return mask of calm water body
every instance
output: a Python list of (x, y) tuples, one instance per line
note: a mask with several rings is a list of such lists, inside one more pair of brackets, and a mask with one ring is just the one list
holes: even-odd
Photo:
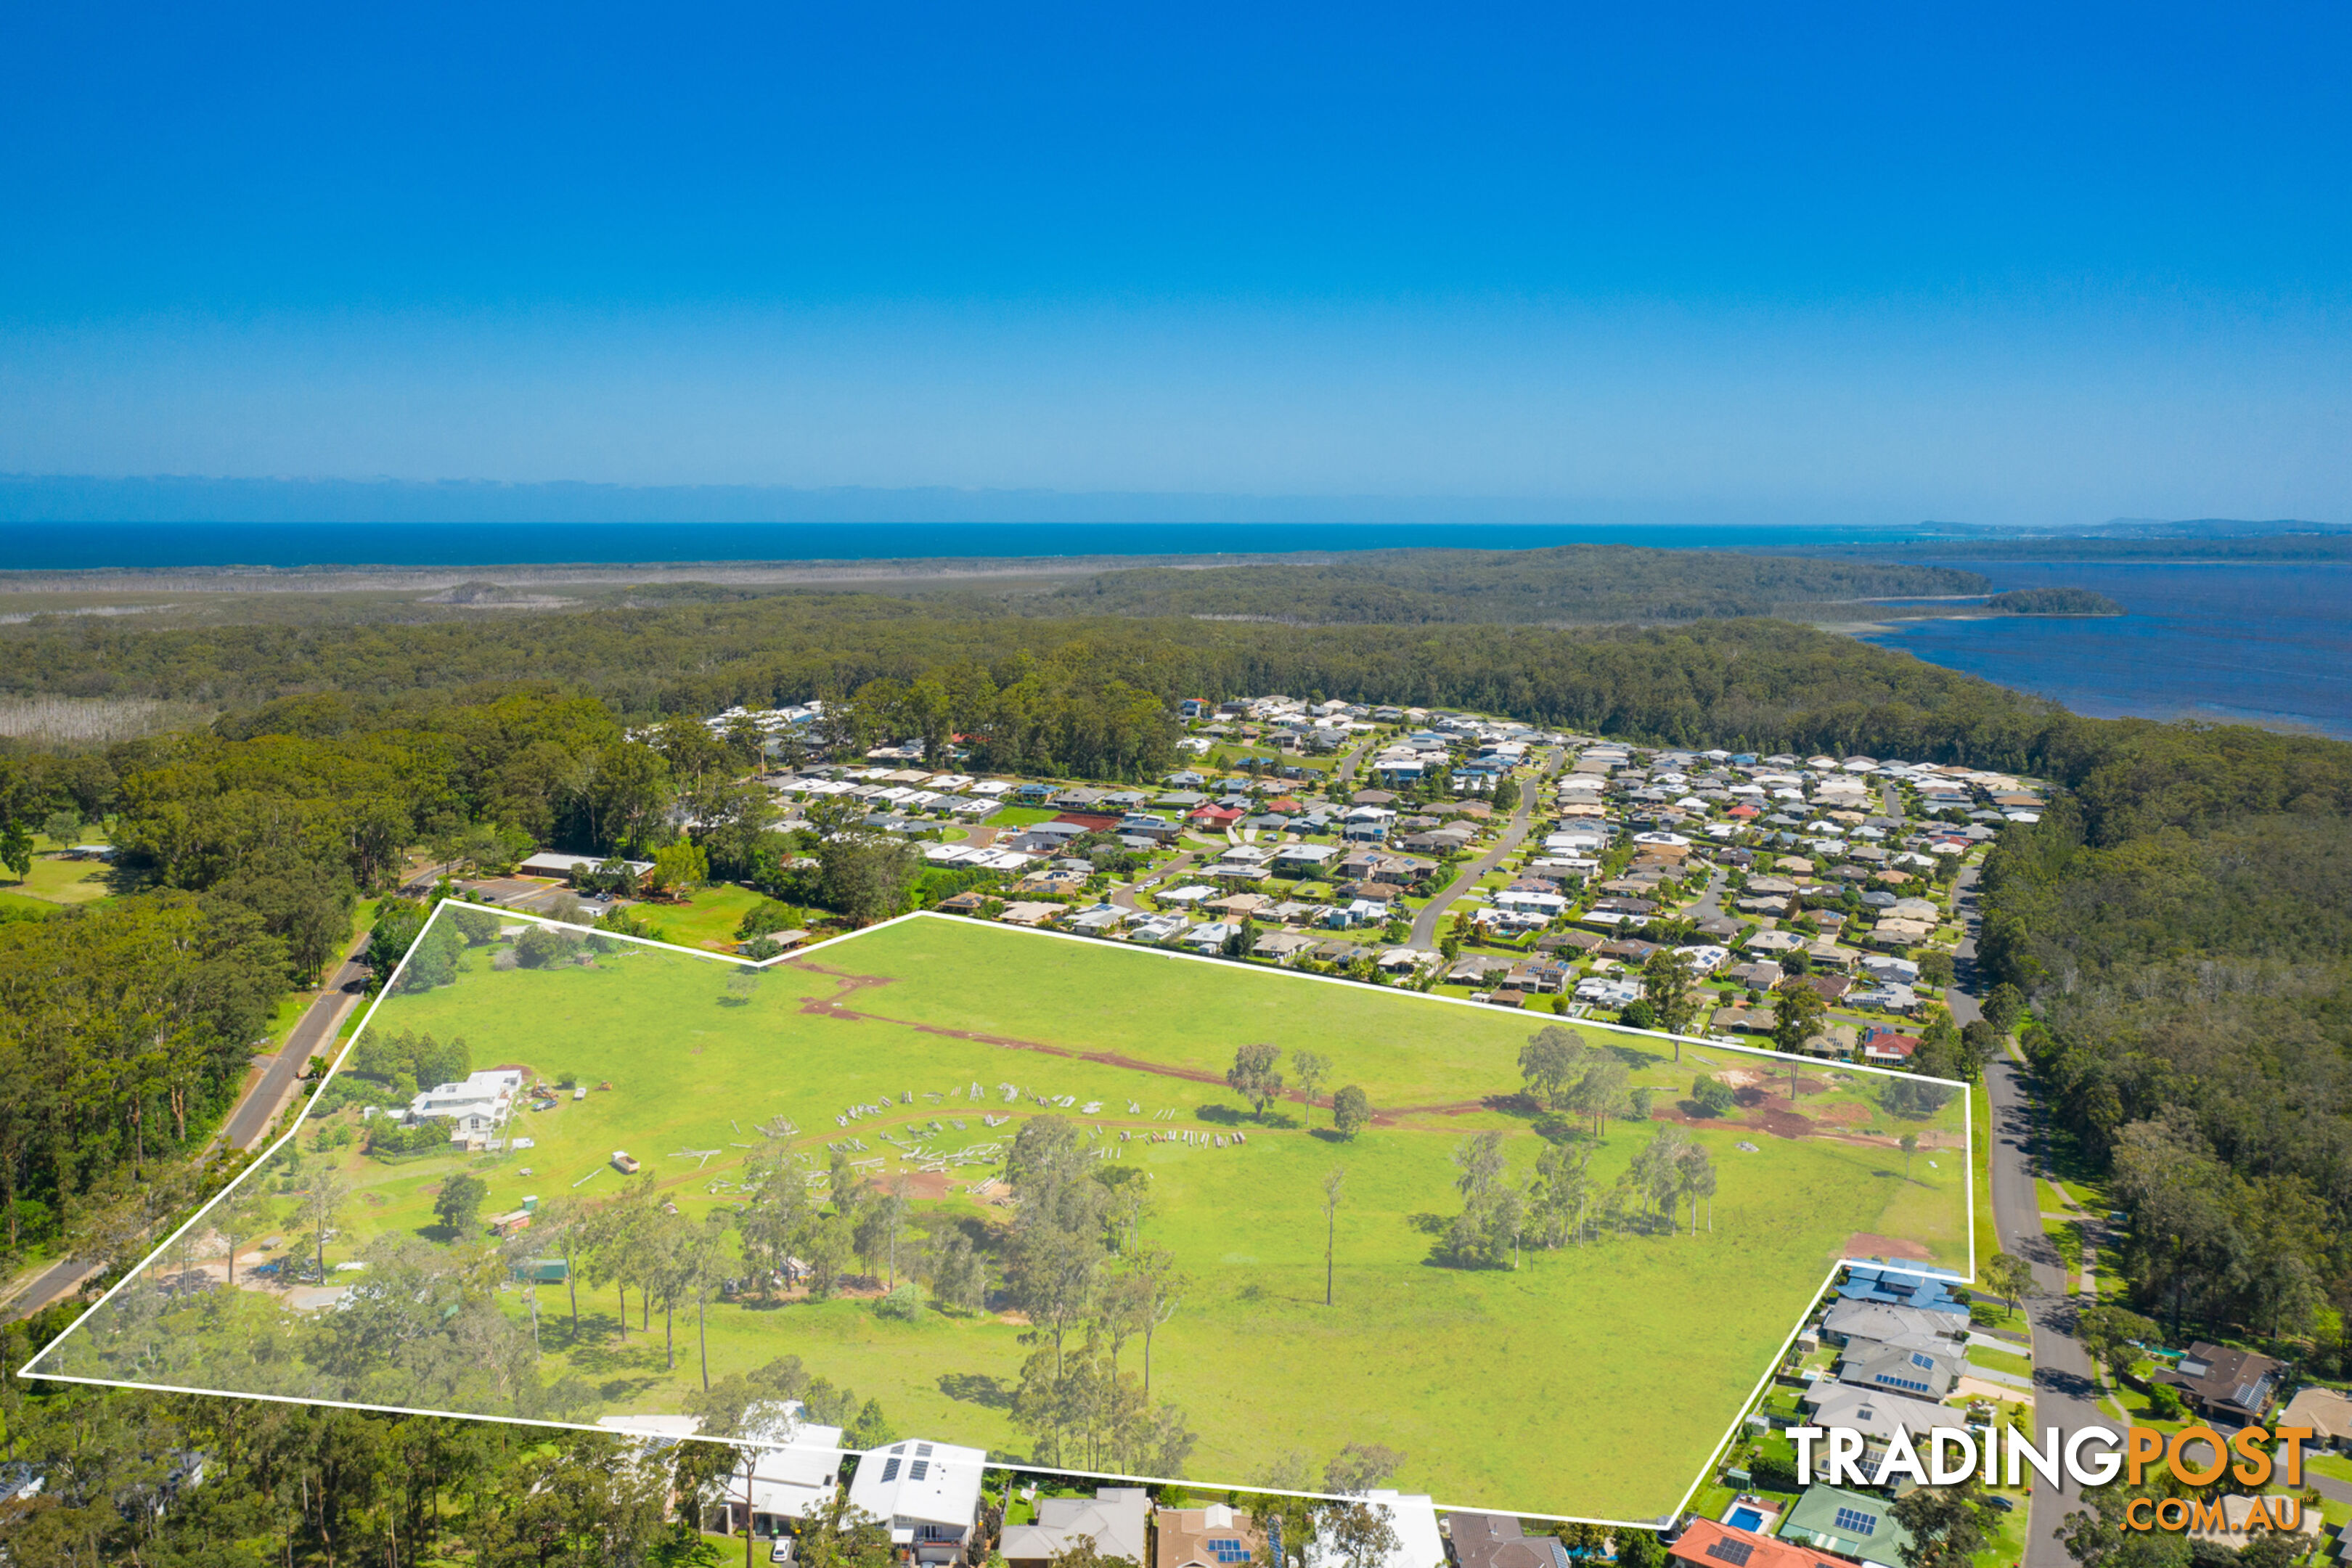
[(2311, 730), (2352, 739), (2352, 566), (2313, 563), (2230, 565), (1954, 562), (1991, 580), (1997, 590), (2070, 584), (2106, 594), (2131, 612), (2123, 617), (2045, 619), (2012, 617), (1911, 623), (1865, 640), (2057, 701), (2076, 712), (2101, 717), (2187, 718)]
[(1166, 523), (0, 523), (0, 570), (164, 569), (221, 566), (610, 564), (676, 562), (810, 561), (1094, 555), (1257, 553), (1426, 547), (1517, 549), (1581, 543), (1731, 549), (1916, 540), (1931, 536), (1914, 530), (1778, 526), (1632, 526), (1517, 524)]

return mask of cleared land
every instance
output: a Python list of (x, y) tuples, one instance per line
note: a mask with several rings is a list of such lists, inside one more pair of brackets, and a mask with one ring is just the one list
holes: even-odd
[[(537, 1196), (616, 1194), (626, 1183), (607, 1159), (625, 1148), (688, 1218), (735, 1200), (732, 1177), (766, 1143), (758, 1124), (789, 1117), (814, 1177), (832, 1143), (856, 1137), (871, 1172), (917, 1174), (917, 1226), (1011, 1217), (971, 1189), (995, 1174), (1021, 1118), (1070, 1115), (1118, 1163), (1150, 1172), (1154, 1215), (1145, 1228), (1194, 1281), (1153, 1347), (1153, 1400), (1179, 1405), (1201, 1437), (1185, 1473), (1225, 1485), (1261, 1481), (1291, 1452), (1321, 1460), (1348, 1442), (1381, 1442), (1407, 1456), (1399, 1481), (1455, 1505), (1617, 1519), (1654, 1518), (1676, 1504), (1836, 1258), (1859, 1250), (1968, 1268), (1960, 1101), (1925, 1121), (1898, 1121), (1875, 1102), (1885, 1079), (1801, 1063), (1792, 1102), (1785, 1064), (1715, 1047), (1688, 1047), (1586, 1026), (1712, 1154), (1720, 1180), (1710, 1228), (1609, 1237), (1488, 1270), (1443, 1265), (1433, 1233), (1460, 1210), (1453, 1153), (1474, 1132), (1501, 1131), (1515, 1180), (1545, 1146), (1515, 1064), (1528, 1036), (1551, 1019), (931, 916), (876, 929), (762, 973), (748, 998), (727, 984), (737, 965), (674, 951), (634, 947), (586, 967), (493, 969), (494, 948), (469, 949), (455, 985), (386, 998), (368, 1028), (465, 1037), (474, 1061), (614, 1087), (519, 1115), (508, 1130), (536, 1146), (499, 1155), (432, 1154), (401, 1163), (313, 1148), (322, 1123), (359, 1121), (356, 1107), (311, 1120), (248, 1181), (287, 1209), (324, 1160), (358, 1189), (327, 1252), (331, 1270), (389, 1236), (444, 1243), (433, 1195), (460, 1170), (488, 1182), (487, 1215)], [(1027, 1456), (1034, 1445), (1008, 1411), (1029, 1330), (1003, 1300), (973, 1315), (926, 1309), (911, 1322), (877, 1315), (870, 1287), (826, 1301), (713, 1302), (707, 1325), (713, 1376), (797, 1353), (812, 1372), (881, 1401), (895, 1428)], [(305, 1393), (509, 1415), (485, 1384), (400, 1388), (396, 1369), (352, 1389), (291, 1345), (341, 1312), (296, 1313), (276, 1291), (212, 1291), (181, 1305), (136, 1282), (47, 1354), (46, 1370), (234, 1392)], [(564, 1415), (675, 1411), (701, 1381), (692, 1308), (678, 1314), (671, 1371), (659, 1307), (643, 1332), (634, 1290), (625, 1342), (612, 1289), (582, 1283), (576, 1343), (562, 1287), (539, 1289), (542, 1384), (573, 1375), (590, 1401)], [(1350, 1142), (1329, 1133), (1329, 1110), (1287, 1100), (1259, 1124), (1221, 1080), (1237, 1045), (1255, 1040), (1329, 1056), (1335, 1084), (1361, 1084), (1380, 1114)], [(1593, 1145), (1592, 1171), (1605, 1187), (1657, 1129), (1618, 1119)], [(1321, 1178), (1335, 1164), (1348, 1171), (1337, 1228), (1335, 1306), (1324, 1308)], [(1698, 1073), (1727, 1075), (1744, 1102), (1721, 1120), (1692, 1116), (1681, 1102)], [(1894, 1141), (1909, 1130), (1926, 1145), (1907, 1179)], [(511, 1287), (496, 1297), (510, 1319), (527, 1309)], [(1187, 1130), (1207, 1144), (1145, 1140)], [(835, 1116), (889, 1102), (844, 1127)]]

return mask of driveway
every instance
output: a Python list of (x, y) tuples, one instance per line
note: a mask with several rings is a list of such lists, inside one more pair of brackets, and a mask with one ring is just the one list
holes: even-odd
[(1138, 894), (1153, 887), (1171, 884), (1197, 860), (1199, 851), (1186, 850), (1155, 869), (1141, 881), (1133, 886), (1114, 888), (1109, 894), (1109, 901), (1117, 907), (1131, 910), (1141, 910)]

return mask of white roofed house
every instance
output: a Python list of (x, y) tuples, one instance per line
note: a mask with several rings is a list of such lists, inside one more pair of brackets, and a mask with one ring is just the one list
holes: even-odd
[(504, 1068), (474, 1072), (461, 1082), (441, 1084), (415, 1095), (406, 1118), (413, 1124), (433, 1119), (450, 1121), (452, 1142), (470, 1143), (493, 1137), (511, 1113), (514, 1100), (520, 1090), (524, 1075), (520, 1068)]
[(950, 1444), (907, 1440), (861, 1455), (849, 1491), (849, 1505), (887, 1526), (894, 1546), (906, 1548), (914, 1563), (943, 1564), (959, 1562), (974, 1543), (981, 1506), (985, 1451)]
[[(1391, 1489), (1373, 1489), (1362, 1495), (1361, 1503), (1383, 1515), (1398, 1542), (1383, 1558), (1381, 1568), (1444, 1568), (1449, 1558), (1433, 1500), (1428, 1495), (1402, 1494)], [(1346, 1559), (1319, 1539), (1308, 1542), (1303, 1556), (1307, 1568), (1344, 1568)]]
[[(835, 1496), (844, 1458), (842, 1427), (809, 1422), (800, 1400), (775, 1402), (756, 1413), (751, 1435), (761, 1445), (752, 1451), (749, 1503), (753, 1534), (772, 1538), (793, 1532), (799, 1521), (826, 1507)], [(740, 1465), (727, 1482), (728, 1493), (724, 1504), (729, 1532), (742, 1528), (742, 1470)]]

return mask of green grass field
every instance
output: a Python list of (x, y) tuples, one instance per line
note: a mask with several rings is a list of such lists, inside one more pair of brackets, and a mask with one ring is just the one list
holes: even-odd
[(0, 871), (0, 890), (55, 904), (75, 904), (93, 902), (112, 893), (111, 868), (104, 861), (71, 859), (49, 855), (36, 856), (26, 876), (18, 879)]
[(736, 944), (736, 931), (744, 915), (763, 900), (757, 891), (731, 884), (719, 884), (697, 889), (688, 900), (677, 903), (651, 902), (635, 911), (667, 933), (667, 940), (678, 945), (731, 952)]
[[(1584, 1026), (1586, 1038), (1621, 1049), (1665, 1115), (1700, 1071), (1771, 1071), (1766, 1105), (1691, 1126), (1720, 1173), (1711, 1228), (1601, 1239), (1487, 1271), (1439, 1266), (1429, 1227), (1458, 1211), (1452, 1152), (1473, 1132), (1504, 1131), (1514, 1177), (1528, 1174), (1543, 1144), (1516, 1095), (1517, 1049), (1551, 1018), (929, 916), (876, 929), (763, 973), (748, 1000), (730, 993), (726, 962), (639, 947), (585, 968), (496, 971), (476, 948), (454, 986), (385, 999), (370, 1026), (465, 1036), (474, 1061), (614, 1085), (510, 1123), (530, 1151), (387, 1163), (345, 1150), (328, 1155), (358, 1187), (329, 1262), (354, 1257), (387, 1231), (439, 1238), (431, 1194), (460, 1168), (490, 1184), (485, 1214), (574, 1191), (590, 1199), (621, 1190), (608, 1156), (625, 1148), (690, 1217), (731, 1199), (729, 1182), (771, 1116), (789, 1116), (819, 1169), (828, 1142), (857, 1136), (870, 1157), (893, 1155), (880, 1131), (947, 1151), (1008, 1142), (1016, 1127), (983, 1128), (979, 1112), (1037, 1116), (1032, 1095), (1067, 1096), (1112, 1157), (1150, 1171), (1155, 1213), (1145, 1234), (1171, 1249), (1195, 1284), (1153, 1349), (1153, 1396), (1180, 1405), (1202, 1438), (1186, 1472), (1214, 1484), (1250, 1485), (1292, 1451), (1321, 1460), (1348, 1442), (1381, 1442), (1407, 1456), (1398, 1481), (1450, 1504), (1617, 1519), (1654, 1519), (1677, 1503), (1837, 1257), (1906, 1249), (1967, 1268), (1959, 1101), (1928, 1122), (1909, 1179), (1865, 1075), (1803, 1067), (1795, 1134), (1778, 1064), (1714, 1047), (1692, 1047)], [(889, 1321), (858, 1298), (712, 1307), (708, 1330), (714, 1374), (798, 1353), (814, 1372), (880, 1399), (898, 1430), (1028, 1453), (1003, 1404), (1026, 1355), (1021, 1321), (1004, 1311)], [(563, 1289), (539, 1289), (547, 1382), (569, 1369), (593, 1383), (605, 1412), (672, 1412), (700, 1377), (690, 1319), (680, 1321), (677, 1370), (667, 1369), (660, 1320), (622, 1341), (612, 1293), (582, 1288), (580, 1342), (572, 1343)], [(1337, 1082), (1363, 1085), (1381, 1118), (1351, 1142), (1329, 1134), (1327, 1111), (1287, 1101), (1261, 1127), (1218, 1079), (1237, 1045), (1256, 1039), (1331, 1057)], [(1007, 1219), (968, 1191), (999, 1166), (986, 1155), (929, 1177), (917, 1223), (958, 1214)], [(1322, 1176), (1336, 1164), (1348, 1172), (1337, 1227), (1335, 1305), (1323, 1306)], [(1630, 1161), (1651, 1129), (1618, 1120), (1595, 1148), (1592, 1168), (1605, 1184)], [(1154, 1129), (1214, 1136), (1239, 1127), (1250, 1137), (1226, 1148), (1141, 1141)], [(850, 1105), (887, 1102), (887, 1112), (836, 1125)], [(70, 1336), (58, 1352), (69, 1370), (90, 1371)], [(282, 1150), (258, 1179), (279, 1179)]]

